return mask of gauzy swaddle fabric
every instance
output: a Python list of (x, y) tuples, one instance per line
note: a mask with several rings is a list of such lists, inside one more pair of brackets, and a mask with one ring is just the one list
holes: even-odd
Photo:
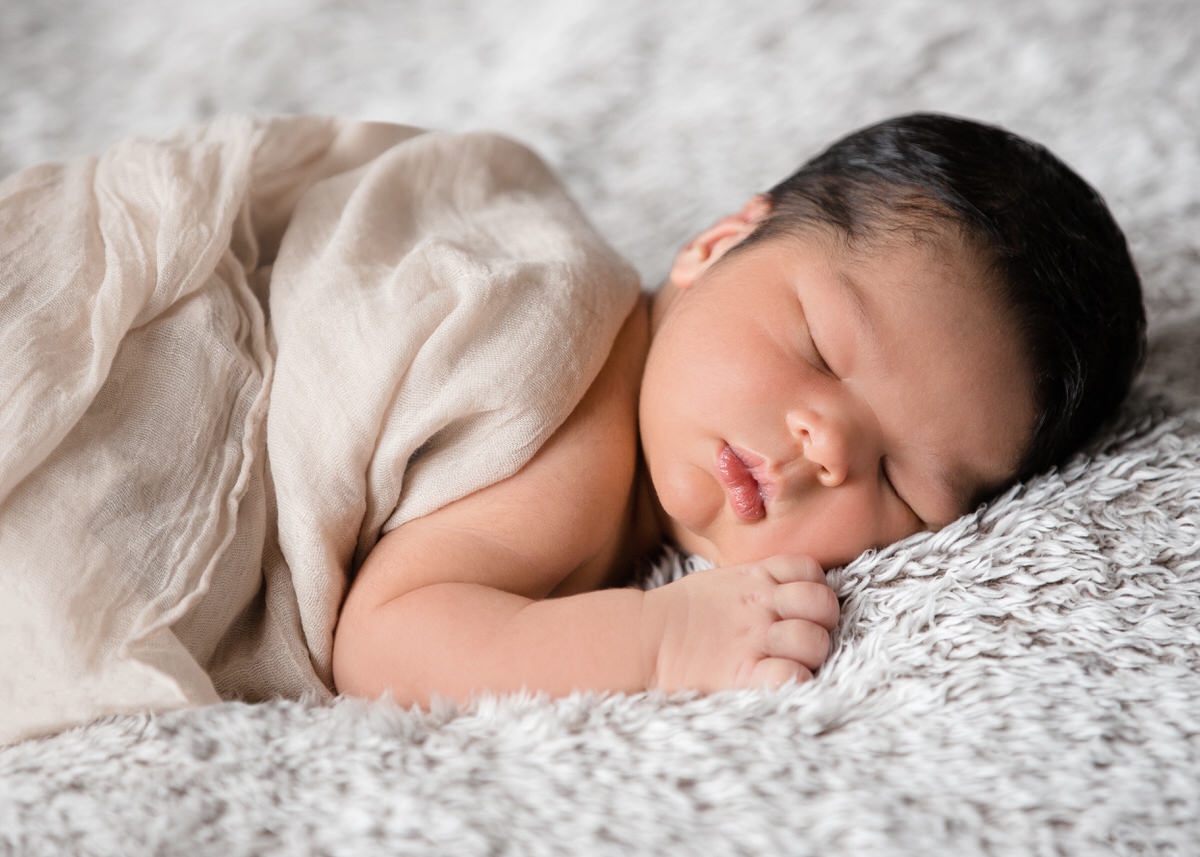
[(349, 575), (383, 532), (517, 471), (569, 414), (601, 367), (638, 290), (636, 274), (601, 240), (536, 155), (493, 134), (438, 134), (397, 126), (307, 117), (260, 119), (224, 117), (161, 142), (126, 140), (100, 157), (30, 168), (0, 183), (0, 683), (0, 743), (44, 733), (112, 713), (330, 691), (332, 634)]

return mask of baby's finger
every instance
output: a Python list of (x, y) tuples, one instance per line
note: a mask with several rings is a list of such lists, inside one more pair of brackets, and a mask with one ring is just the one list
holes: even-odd
[(780, 619), (804, 619), (818, 624), (829, 630), (834, 629), (840, 614), (840, 608), (836, 595), (831, 588), (823, 583), (803, 581), (784, 584), (775, 587), (771, 595), (773, 608)]
[(830, 639), (828, 631), (815, 623), (803, 620), (790, 619), (777, 621), (766, 630), (764, 653), (771, 657), (791, 659), (810, 669), (814, 670), (822, 664), (829, 653)]
[(806, 667), (792, 660), (784, 658), (765, 658), (756, 664), (750, 675), (747, 687), (777, 688), (790, 681), (802, 683), (812, 679), (814, 675)]
[(808, 556), (798, 555), (776, 555), (768, 558), (762, 562), (762, 566), (777, 583), (785, 583), (802, 581), (815, 582), (825, 582), (824, 570), (816, 560)]

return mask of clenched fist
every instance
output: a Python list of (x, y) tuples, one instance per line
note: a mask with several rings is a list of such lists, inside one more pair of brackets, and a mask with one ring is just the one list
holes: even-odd
[(806, 681), (827, 657), (831, 632), (840, 614), (837, 599), (817, 562), (805, 556), (776, 556), (752, 563), (697, 572), (645, 594), (642, 638), (653, 670), (646, 687), (669, 691), (691, 689), (707, 692), (731, 688), (776, 687), (789, 680)]

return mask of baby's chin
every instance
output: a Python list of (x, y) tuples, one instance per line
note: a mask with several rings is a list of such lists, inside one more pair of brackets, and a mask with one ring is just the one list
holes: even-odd
[(702, 558), (715, 567), (723, 566), (721, 553), (713, 541), (699, 534), (694, 530), (668, 514), (662, 507), (658, 506), (658, 522), (663, 535), (663, 540), (685, 553)]
[(702, 535), (678, 520), (665, 515), (662, 530), (665, 540), (685, 553), (703, 559), (715, 568), (721, 568), (729, 564), (737, 564), (726, 557), (726, 552), (722, 551), (716, 540)]

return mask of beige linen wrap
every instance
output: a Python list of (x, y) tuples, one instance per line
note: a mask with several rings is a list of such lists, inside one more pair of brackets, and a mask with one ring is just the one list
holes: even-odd
[(0, 185), (0, 743), (49, 732), (111, 713), (167, 709), (238, 698), (331, 694), (332, 632), (350, 574), (384, 532), (517, 471), (566, 418), (598, 372), (638, 292), (637, 276), (597, 234), (536, 155), (504, 138), (308, 117), (261, 119), (227, 116), (164, 141), (126, 140), (100, 157), (29, 168)]

